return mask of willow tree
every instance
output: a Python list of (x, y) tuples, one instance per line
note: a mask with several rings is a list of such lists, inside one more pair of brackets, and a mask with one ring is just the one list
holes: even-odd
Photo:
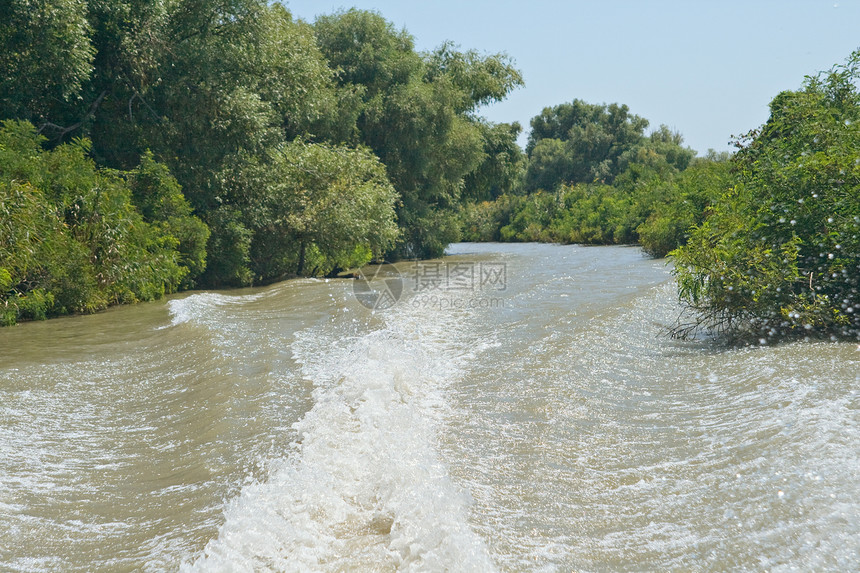
[(628, 106), (615, 104), (605, 105), (588, 104), (579, 99), (572, 102), (546, 108), (531, 121), (531, 131), (526, 150), (530, 158), (529, 167), (526, 176), (526, 190), (533, 191), (540, 189), (551, 191), (560, 183), (586, 183), (599, 182), (611, 184), (616, 176), (626, 167), (621, 160), (623, 156), (644, 140), (644, 130), (649, 126), (649, 121), (630, 112)]
[(318, 45), (335, 73), (344, 101), (350, 105), (357, 124), (349, 142), (367, 145), (382, 161), (400, 198), (397, 213), (403, 238), (393, 255), (403, 257), (439, 256), (447, 245), (458, 237), (459, 227), (456, 217), (465, 178), (487, 160), (485, 131), (476, 115), (479, 106), (503, 99), (511, 90), (522, 84), (522, 77), (504, 54), (482, 56), (473, 51), (463, 52), (446, 43), (431, 53), (421, 54), (415, 51), (413, 38), (405, 31), (399, 31), (377, 13), (354, 9), (318, 18), (314, 25)]
[(91, 41), (92, 30), (87, 18), (87, 3), (67, 0), (8, 0), (3, 3), (3, 16), (0, 22), (0, 83), (0, 119), (18, 119), (31, 121), (38, 126), (44, 126), (49, 122), (65, 123), (66, 118), (73, 116), (92, 73), (95, 50)]
[[(21, 319), (38, 319), (60, 314), (95, 311), (112, 304), (154, 299), (181, 287), (194, 261), (184, 258), (178, 248), (181, 241), (172, 232), (182, 235), (180, 225), (197, 225), (196, 230), (203, 228), (199, 221), (190, 216), (180, 194), (179, 210), (164, 218), (155, 213), (150, 221), (145, 221), (132, 202), (132, 190), (125, 174), (98, 168), (89, 157), (89, 140), (78, 140), (44, 152), (41, 147), (44, 140), (28, 122), (5, 121), (0, 128), (0, 323), (9, 324)], [(140, 172), (158, 169), (158, 164), (152, 163), (141, 168)]]
[[(379, 258), (394, 246), (398, 233), (394, 210), (396, 194), (387, 177), (384, 166), (367, 150), (295, 140), (270, 151), (267, 156), (243, 163), (226, 177), (226, 185), (238, 194), (253, 189), (253, 202), (246, 204), (241, 218), (249, 232), (247, 236), (247, 256), (241, 263), (259, 280), (268, 281), (292, 275), (318, 276), (335, 274), (342, 270), (359, 267)], [(209, 272), (221, 283), (237, 282), (233, 276), (235, 269), (220, 259), (210, 266)]]

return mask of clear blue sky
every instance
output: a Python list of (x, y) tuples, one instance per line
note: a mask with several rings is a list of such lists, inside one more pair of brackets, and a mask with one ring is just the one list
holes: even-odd
[(283, 0), (294, 16), (312, 22), (316, 16), (351, 7), (378, 11), (398, 28), (405, 28), (415, 39), (417, 50), (431, 50), (448, 39), (463, 48), (488, 53), (507, 52), (522, 71), (526, 84), (501, 103), (484, 108), (482, 114), (493, 122), (521, 122), (527, 135), (529, 120), (545, 107), (579, 98), (591, 103), (623, 103), (651, 122), (651, 128), (664, 124), (684, 134), (686, 144), (703, 154), (707, 149), (730, 150), (729, 139), (758, 126), (767, 119), (767, 105), (779, 91), (798, 88), (806, 76), (840, 63), (860, 45), (860, 0), (591, 0), (558, 1), (462, 0), (408, 1), (384, 0)]

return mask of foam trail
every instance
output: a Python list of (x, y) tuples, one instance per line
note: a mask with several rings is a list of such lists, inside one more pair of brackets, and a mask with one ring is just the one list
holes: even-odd
[(397, 323), (363, 336), (338, 343), (336, 334), (329, 338), (313, 331), (294, 345), (294, 352), (303, 366), (303, 374), (315, 383), (314, 406), (295, 427), (299, 437), (289, 458), (273, 462), (268, 480), (246, 486), (225, 510), (226, 521), (195, 563), (182, 567), (186, 571), (296, 571), (319, 570), (434, 571), (450, 570), (491, 571), (494, 567), (484, 543), (470, 528), (467, 519), (469, 496), (453, 483), (434, 446), (446, 412), (445, 388), (458, 375), (458, 354), (451, 341), (451, 325), (438, 324), (439, 332), (427, 331), (426, 322), (400, 315)]

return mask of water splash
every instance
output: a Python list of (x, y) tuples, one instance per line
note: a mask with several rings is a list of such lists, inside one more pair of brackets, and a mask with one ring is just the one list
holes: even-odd
[(449, 320), (423, 321), (421, 317), (402, 314), (379, 330), (343, 341), (333, 332), (307, 331), (292, 347), (305, 375), (315, 384), (313, 408), (294, 427), (299, 437), (288, 456), (273, 463), (267, 480), (247, 485), (225, 510), (225, 523), (194, 564), (185, 564), (183, 571), (255, 570), (355, 570), (406, 571), (447, 570), (489, 571), (495, 569), (484, 544), (471, 529), (467, 518), (470, 495), (452, 481), (436, 450), (437, 434), (443, 431), (446, 412), (445, 388), (458, 376), (460, 352)]

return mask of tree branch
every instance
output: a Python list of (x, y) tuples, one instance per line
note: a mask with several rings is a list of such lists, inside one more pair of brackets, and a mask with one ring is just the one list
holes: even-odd
[(63, 127), (50, 122), (46, 122), (39, 128), (38, 133), (41, 134), (47, 128), (57, 129), (58, 133), (52, 140), (60, 140), (67, 134), (81, 127), (86, 120), (94, 114), (108, 93), (108, 90), (104, 90), (99, 95), (95, 101), (91, 105), (87, 112), (81, 120), (71, 126)]
[(157, 122), (161, 122), (162, 118), (152, 107), (141, 95), (137, 90), (130, 86), (128, 86), (132, 89), (133, 93), (128, 102), (128, 108), (129, 118), (133, 123), (134, 119), (132, 109), (132, 104), (135, 98), (139, 99), (143, 105), (147, 108)]

